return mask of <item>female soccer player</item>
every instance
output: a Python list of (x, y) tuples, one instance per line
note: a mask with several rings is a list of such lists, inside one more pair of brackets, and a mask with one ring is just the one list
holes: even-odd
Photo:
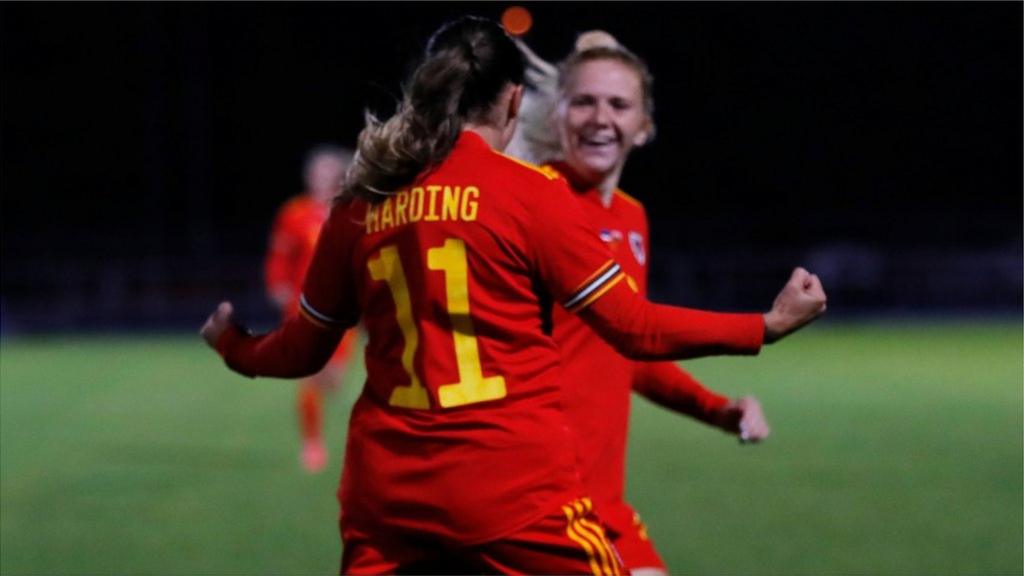
[(353, 409), (340, 496), (344, 573), (449, 572), (457, 571), (620, 574), (622, 569), (578, 477), (573, 439), (564, 419), (559, 352), (544, 327), (553, 302), (581, 316), (623, 353), (638, 358), (672, 358), (720, 353), (752, 353), (819, 316), (826, 298), (816, 277), (798, 268), (766, 314), (720, 314), (651, 304), (631, 290), (606, 246), (593, 235), (565, 182), (500, 154), (513, 132), (522, 95), (523, 62), (516, 46), (498, 25), (487, 20), (463, 18), (440, 28), (428, 44), (425, 58), (413, 73), (399, 111), (384, 124), (371, 119), (363, 133), (345, 191), (325, 225), (300, 298), (300, 312), (268, 335), (249, 336), (233, 323), (231, 304), (222, 303), (200, 331), (231, 367), (244, 374), (299, 378), (323, 366), (345, 331), (361, 319), (367, 333), (365, 389)]
[[(303, 167), (303, 174), (306, 190), (302, 195), (289, 199), (280, 209), (275, 219), (264, 267), (267, 295), (285, 317), (298, 312), (301, 289), (321, 229), (330, 211), (331, 202), (339, 194), (345, 169), (352, 159), (351, 151), (331, 145), (320, 145), (308, 151)], [(297, 402), (297, 408), (302, 444), (300, 460), (306, 471), (313, 473), (321, 471), (327, 463), (327, 451), (322, 438), (322, 408), (324, 395), (338, 386), (346, 369), (356, 332), (349, 331), (323, 370), (300, 381)]]
[[(567, 177), (584, 210), (640, 295), (647, 296), (648, 224), (643, 205), (617, 187), (631, 149), (649, 142), (654, 132), (652, 76), (644, 62), (605, 33), (596, 31), (581, 35), (575, 51), (557, 68), (551, 66), (520, 44), (531, 64), (530, 116), (524, 116), (513, 141), (519, 154), (536, 158), (544, 154), (561, 159), (548, 166)], [(686, 372), (670, 362), (635, 362), (618, 354), (579, 318), (556, 308), (553, 335), (563, 353), (568, 415), (581, 450), (581, 474), (615, 546), (632, 574), (666, 574), (666, 567), (648, 537), (646, 529), (624, 497), (625, 456), (631, 389), (658, 403), (739, 435), (743, 441), (760, 441), (770, 432), (757, 398), (748, 396), (732, 400), (708, 390)], [(606, 381), (599, 395), (587, 384), (600, 380)], [(560, 135), (554, 142), (545, 132)], [(590, 362), (590, 358), (603, 358), (601, 363)]]

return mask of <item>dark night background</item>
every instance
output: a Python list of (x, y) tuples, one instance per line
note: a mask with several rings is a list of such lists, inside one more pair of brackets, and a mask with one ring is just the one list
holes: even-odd
[[(830, 314), (1021, 314), (1022, 282), (1022, 3), (905, 3), (527, 4), (536, 21), (526, 40), (548, 60), (563, 56), (580, 30), (605, 28), (648, 61), (656, 78), (657, 140), (632, 156), (621, 186), (645, 202), (652, 220), (652, 291), (657, 299), (706, 307), (764, 309), (792, 266), (803, 263), (820, 273), (830, 294)], [(261, 259), (276, 206), (301, 190), (300, 162), (305, 149), (321, 140), (353, 144), (365, 107), (390, 113), (399, 84), (429, 33), (448, 17), (469, 13), (497, 18), (508, 4), (235, 4), (0, 4), (2, 76), (2, 313), (4, 330), (197, 327), (219, 298), (233, 298), (248, 318), (274, 318), (262, 294)]]

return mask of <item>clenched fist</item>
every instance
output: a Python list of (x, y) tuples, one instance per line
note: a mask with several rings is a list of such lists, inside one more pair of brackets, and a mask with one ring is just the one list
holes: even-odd
[(216, 343), (220, 336), (232, 323), (233, 311), (233, 307), (231, 303), (226, 301), (220, 303), (215, 311), (211, 314), (202, 327), (200, 331), (201, 335), (211, 348), (216, 348)]
[(797, 267), (793, 272), (789, 280), (777, 296), (770, 311), (764, 314), (765, 328), (765, 343), (772, 343), (808, 324), (825, 312), (827, 299), (819, 278), (802, 267)]

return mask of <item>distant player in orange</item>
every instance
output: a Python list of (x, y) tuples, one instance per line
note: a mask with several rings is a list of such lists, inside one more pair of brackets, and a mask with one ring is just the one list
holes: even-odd
[[(303, 168), (305, 192), (288, 200), (279, 210), (274, 223), (265, 264), (265, 279), (268, 296), (285, 317), (298, 312), (301, 288), (313, 256), (315, 245), (321, 229), (329, 214), (331, 201), (339, 194), (341, 181), (345, 170), (351, 161), (352, 153), (346, 149), (330, 145), (320, 145), (307, 153)], [(302, 442), (301, 463), (308, 472), (319, 472), (327, 464), (327, 453), (322, 434), (322, 407), (325, 394), (338, 386), (344, 374), (356, 332), (349, 331), (322, 372), (300, 381), (297, 406)]]
[[(547, 167), (567, 177), (585, 213), (626, 273), (633, 289), (646, 297), (648, 269), (648, 220), (643, 204), (617, 187), (631, 149), (649, 142), (654, 132), (651, 76), (644, 62), (605, 32), (593, 31), (580, 36), (575, 51), (556, 69), (519, 44), (530, 62), (531, 89), (510, 152), (539, 161), (557, 159)], [(581, 474), (608, 529), (608, 534), (633, 576), (663, 576), (667, 570), (638, 515), (624, 499), (625, 453), (632, 390), (663, 406), (739, 436), (744, 443), (764, 440), (770, 431), (758, 400), (752, 396), (730, 399), (704, 387), (686, 371), (669, 362), (636, 362), (620, 355), (578, 317), (556, 308), (553, 315), (554, 337), (565, 359), (567, 410), (581, 450)], [(604, 380), (606, 385), (601, 394), (594, 394), (592, 382)]]

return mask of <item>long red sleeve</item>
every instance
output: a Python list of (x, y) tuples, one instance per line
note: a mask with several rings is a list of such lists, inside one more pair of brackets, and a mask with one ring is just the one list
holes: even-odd
[(330, 358), (344, 334), (344, 330), (326, 328), (316, 325), (301, 314), (293, 314), (278, 328), (267, 334), (256, 336), (246, 334), (235, 325), (225, 330), (216, 343), (216, 349), (231, 369), (249, 377), (264, 376), (283, 378), (299, 378), (318, 373)]
[(681, 359), (724, 354), (757, 354), (763, 342), (764, 330), (763, 316), (759, 314), (717, 313), (651, 303), (631, 290), (625, 282), (619, 282), (606, 293), (578, 313), (597, 333), (623, 355), (636, 360), (654, 360)]
[(693, 376), (672, 362), (636, 362), (633, 381), (633, 390), (659, 405), (690, 416), (710, 424), (717, 424), (717, 413), (729, 403), (730, 399), (706, 388)]

